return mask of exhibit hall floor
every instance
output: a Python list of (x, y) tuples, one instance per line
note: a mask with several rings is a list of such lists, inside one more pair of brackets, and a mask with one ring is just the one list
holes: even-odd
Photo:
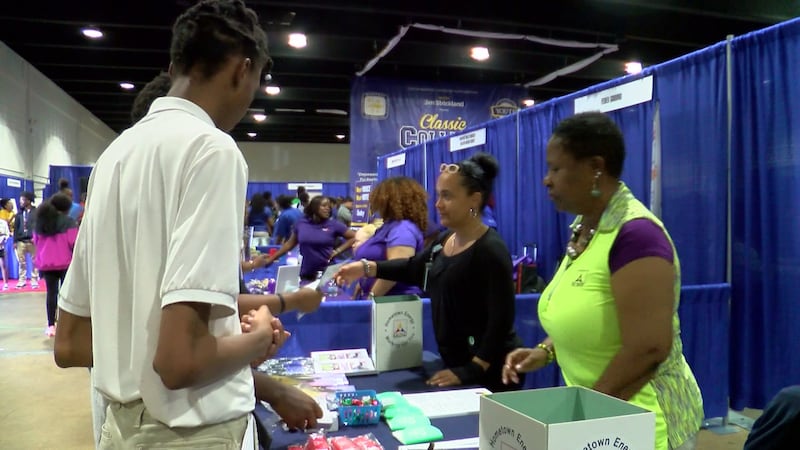
[[(58, 448), (64, 450), (91, 449), (93, 445), (89, 389), (89, 375), (86, 369), (60, 369), (55, 366), (52, 355), (53, 341), (45, 336), (45, 296), (41, 293), (10, 293), (0, 297), (0, 449), (9, 450), (51, 449)], [(700, 432), (697, 450), (741, 450), (746, 437), (746, 430), (740, 429), (732, 434), (717, 434), (704, 430)], [(757, 417), (758, 411), (745, 410), (743, 414), (750, 417)], [(387, 449), (393, 448), (393, 443), (384, 443)]]

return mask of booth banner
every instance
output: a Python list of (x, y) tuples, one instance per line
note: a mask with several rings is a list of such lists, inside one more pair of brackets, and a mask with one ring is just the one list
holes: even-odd
[(369, 212), (369, 199), (371, 190), (378, 177), (374, 177), (370, 180), (355, 182), (355, 196), (353, 204), (353, 210), (351, 226), (356, 227), (361, 227), (370, 222)]
[(417, 82), (361, 77), (354, 79), (351, 91), (351, 125), (350, 129), (351, 183), (356, 183), (377, 175), (377, 158), (391, 152), (459, 132), (492, 119), (515, 113), (521, 101), (527, 96), (526, 89), (520, 86)]

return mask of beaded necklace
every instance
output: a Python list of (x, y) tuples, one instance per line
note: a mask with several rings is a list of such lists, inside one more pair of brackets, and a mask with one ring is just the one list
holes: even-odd
[[(596, 228), (590, 228), (586, 236), (581, 237), (581, 233), (584, 228), (583, 222), (572, 225), (571, 224), (572, 236), (567, 244), (566, 252), (570, 259), (575, 260), (581, 252), (585, 250), (591, 240), (596, 232)], [(578, 250), (579, 246), (582, 250)]]

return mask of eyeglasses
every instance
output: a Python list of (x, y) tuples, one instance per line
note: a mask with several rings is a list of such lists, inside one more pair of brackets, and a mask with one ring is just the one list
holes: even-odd
[(442, 163), (440, 167), (440, 173), (445, 173), (443, 172), (452, 173), (458, 173), (461, 169), (461, 168), (458, 164), (454, 164)]

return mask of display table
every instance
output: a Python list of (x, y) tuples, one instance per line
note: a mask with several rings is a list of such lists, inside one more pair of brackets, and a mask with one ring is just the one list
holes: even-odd
[[(405, 393), (427, 392), (441, 389), (433, 388), (425, 384), (426, 377), (424, 369), (384, 372), (379, 375), (352, 377), (348, 380), (359, 389), (371, 389), (377, 392), (398, 391)], [(432, 419), (431, 423), (442, 431), (446, 440), (478, 437), (478, 413), (461, 416), (436, 419)], [(275, 424), (276, 417), (259, 403), (255, 412), (258, 421), (268, 429), (272, 437), (272, 449), (285, 449), (288, 445), (304, 443), (309, 435), (301, 432), (286, 432), (281, 428), (269, 424)], [(382, 420), (379, 424), (353, 427), (342, 427), (336, 432), (330, 433), (329, 436), (355, 436), (371, 433), (379, 440), (386, 450), (394, 449), (401, 445), (392, 435), (386, 423)]]
[[(730, 296), (730, 284), (715, 284), (714, 285), (688, 286), (682, 288), (679, 312), (685, 355), (696, 376), (703, 395), (706, 418), (719, 417), (727, 414), (728, 408), (727, 400), (729, 377), (728, 365), (729, 321), (728, 303)], [(286, 329), (293, 333), (280, 351), (279, 356), (307, 356), (313, 351), (359, 348), (371, 348), (371, 304), (367, 301), (325, 301), (317, 312), (301, 315), (294, 313), (282, 314), (280, 318)], [(538, 294), (516, 296), (516, 310), (515, 327), (525, 346), (534, 346), (546, 337), (538, 320), (537, 307), (539, 298)], [(527, 375), (524, 388), (554, 387), (563, 384), (556, 364)], [(423, 298), (423, 347), (425, 351), (438, 352), (432, 326), (430, 300)]]

